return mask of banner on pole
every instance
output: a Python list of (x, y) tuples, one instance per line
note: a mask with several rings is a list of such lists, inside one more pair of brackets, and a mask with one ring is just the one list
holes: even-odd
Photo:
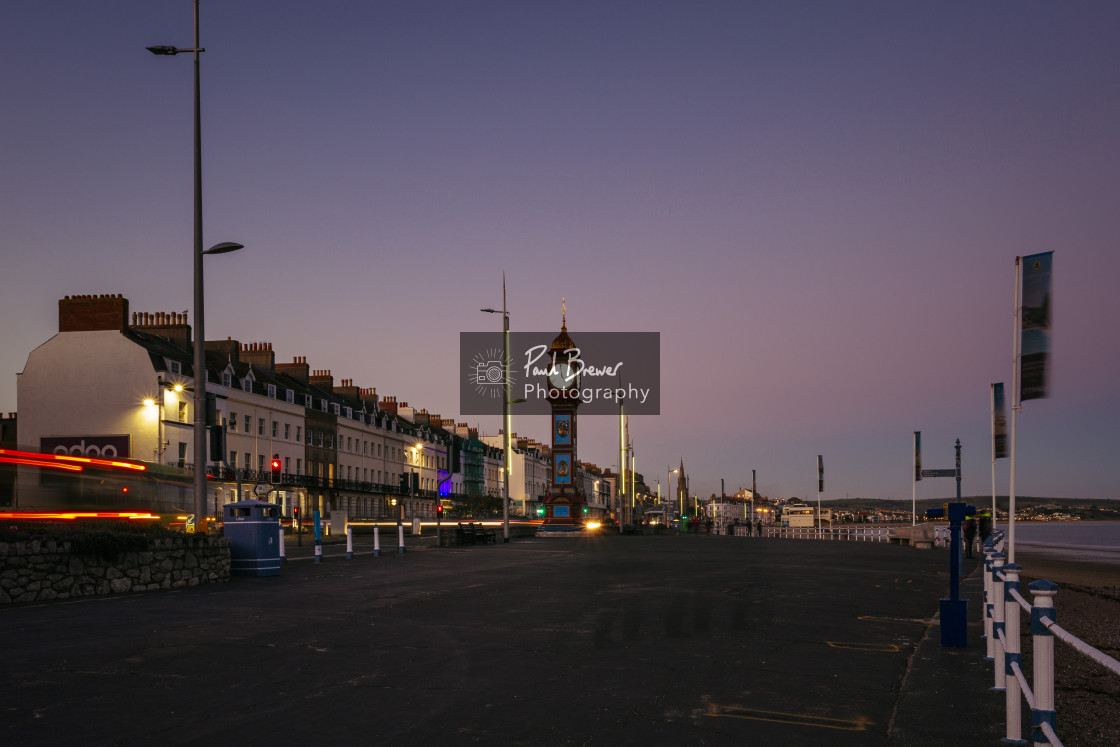
[(1052, 255), (1053, 251), (1022, 257), (1022, 289), (1020, 369), (1020, 401), (1047, 397), (1050, 339)]
[(991, 388), (992, 410), (992, 437), (993, 459), (1007, 458), (1007, 434), (1005, 404), (1004, 387), (1003, 383), (992, 383)]
[(921, 462), (921, 431), (914, 431), (914, 482), (920, 481), (922, 477)]
[(817, 464), (818, 462), (818, 493), (823, 492), (823, 486), (824, 482), (823, 477), (824, 473), (823, 466), (823, 459), (822, 455), (818, 455)]

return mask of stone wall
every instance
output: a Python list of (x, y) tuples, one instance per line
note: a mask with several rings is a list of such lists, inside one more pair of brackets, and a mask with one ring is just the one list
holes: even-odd
[(181, 588), (207, 583), (220, 583), (230, 580), (230, 548), (228, 539), (200, 537), (192, 540), (176, 539), (154, 540), (149, 550), (122, 553), (110, 560), (95, 556), (70, 554), (70, 543), (42, 542), (0, 543), (0, 604), (68, 599), (109, 594)]

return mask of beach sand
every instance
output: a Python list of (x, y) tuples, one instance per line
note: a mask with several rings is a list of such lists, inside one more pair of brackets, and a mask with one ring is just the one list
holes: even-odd
[[(1021, 567), (1023, 596), (1030, 602), (1029, 582), (1044, 578), (1060, 585), (1055, 599), (1056, 621), (1065, 630), (1113, 658), (1120, 659), (1120, 566), (1061, 558), (1045, 553), (1032, 553), (1019, 550), (1015, 560)], [(1120, 745), (1120, 676), (1079, 653), (1060, 640), (1055, 640), (1055, 692), (1058, 735), (1067, 747), (1098, 747), (1104, 745)], [(1022, 621), (1025, 672), (1033, 672), (1029, 654), (1031, 646), (1029, 621), (1024, 614)], [(1024, 702), (1024, 711), (1030, 711)]]

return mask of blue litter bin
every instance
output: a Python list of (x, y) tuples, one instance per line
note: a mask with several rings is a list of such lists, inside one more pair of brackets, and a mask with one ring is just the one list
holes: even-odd
[(230, 541), (232, 575), (267, 576), (280, 574), (279, 537), (279, 513), (277, 505), (260, 501), (248, 500), (224, 505), (224, 534)]

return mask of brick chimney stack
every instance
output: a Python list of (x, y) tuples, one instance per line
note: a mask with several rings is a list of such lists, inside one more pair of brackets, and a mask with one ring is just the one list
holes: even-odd
[(285, 374), (304, 385), (309, 385), (309, 367), (305, 356), (294, 356), (292, 363), (279, 363), (275, 365), (275, 372)]
[(310, 384), (328, 392), (333, 392), (334, 386), (334, 380), (330, 369), (321, 369), (319, 370), (312, 370), (309, 382)]
[(241, 344), (240, 357), (242, 361), (264, 370), (270, 375), (274, 374), (275, 366), (275, 355), (273, 351), (271, 342), (255, 342)]
[(59, 332), (82, 331), (113, 330), (123, 332), (128, 328), (128, 300), (119, 294), (84, 295), (66, 296), (59, 301)]
[(166, 339), (187, 351), (192, 349), (191, 327), (188, 323), (188, 316), (186, 311), (181, 313), (173, 312), (133, 312), (131, 327), (137, 330)]

